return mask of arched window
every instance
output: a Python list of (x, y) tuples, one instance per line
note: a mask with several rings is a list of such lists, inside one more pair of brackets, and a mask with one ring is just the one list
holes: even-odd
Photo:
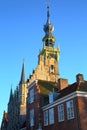
[(50, 67), (50, 73), (54, 73), (54, 66), (52, 64)]

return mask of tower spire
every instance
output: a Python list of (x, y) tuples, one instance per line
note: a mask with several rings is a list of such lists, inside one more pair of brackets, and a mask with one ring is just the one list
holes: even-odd
[(56, 40), (54, 36), (53, 37), (54, 27), (51, 23), (50, 20), (50, 13), (49, 9), (50, 5), (48, 3), (47, 5), (47, 20), (46, 25), (45, 23), (43, 30), (44, 28), (45, 35), (42, 40), (43, 40), (43, 41), (46, 47), (47, 46), (54, 47), (54, 44)]
[(13, 97), (12, 86), (11, 84), (10, 96), (9, 100), (10, 102)]
[(26, 81), (25, 74), (25, 70), (24, 59), (23, 62), (22, 68), (21, 77), (20, 84), (24, 84)]

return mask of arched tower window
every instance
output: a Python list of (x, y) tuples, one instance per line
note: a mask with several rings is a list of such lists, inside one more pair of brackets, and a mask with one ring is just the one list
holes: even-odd
[(54, 73), (54, 65), (51, 65), (50, 68), (50, 73)]

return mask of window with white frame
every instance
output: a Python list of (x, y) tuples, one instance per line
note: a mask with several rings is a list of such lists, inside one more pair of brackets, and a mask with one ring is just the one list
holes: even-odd
[(54, 124), (54, 108), (50, 108), (52, 109), (49, 109), (49, 124)]
[(73, 100), (66, 102), (67, 110), (67, 119), (70, 120), (68, 119), (73, 119), (74, 117), (74, 111)]
[(44, 126), (47, 126), (48, 124), (48, 110), (44, 111)]
[(34, 89), (31, 89), (30, 91), (30, 95), (29, 99), (30, 103), (33, 103), (34, 101)]
[(58, 106), (58, 121), (60, 122), (64, 121), (64, 105), (62, 104)]
[(30, 112), (30, 126), (34, 126), (34, 109), (31, 109)]

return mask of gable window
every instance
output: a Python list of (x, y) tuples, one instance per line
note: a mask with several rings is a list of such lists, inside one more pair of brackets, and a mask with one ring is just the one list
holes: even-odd
[(51, 65), (50, 68), (50, 73), (54, 73), (54, 65)]
[(48, 124), (48, 110), (44, 111), (44, 126), (47, 126)]
[(67, 119), (70, 120), (68, 119), (73, 119), (74, 117), (74, 111), (73, 100), (70, 100), (72, 101), (68, 101), (66, 104), (67, 108)]
[(58, 121), (60, 122), (64, 121), (64, 105), (62, 104), (58, 106)]
[(30, 112), (30, 126), (34, 126), (34, 109), (31, 109)]
[(34, 101), (34, 89), (33, 89), (31, 90), (30, 91), (30, 95), (29, 100), (30, 98), (30, 103), (33, 103)]
[(50, 108), (52, 109), (49, 109), (49, 124), (54, 124), (54, 108)]

